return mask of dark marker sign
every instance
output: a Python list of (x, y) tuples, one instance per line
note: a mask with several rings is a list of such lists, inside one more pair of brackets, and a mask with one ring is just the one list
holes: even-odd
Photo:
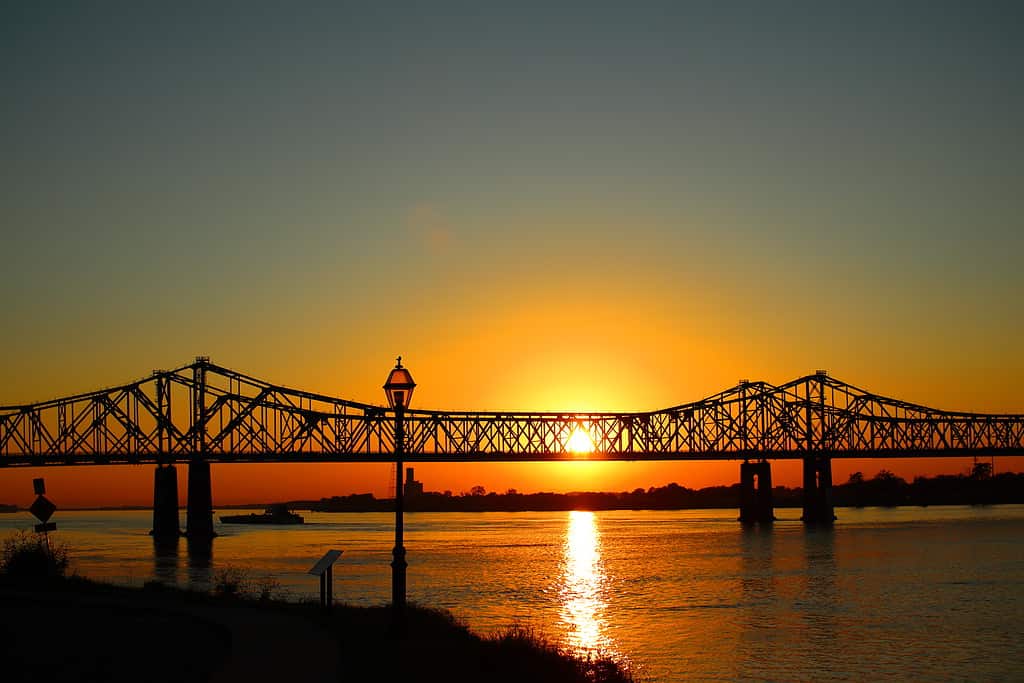
[(41, 522), (46, 523), (57, 509), (55, 504), (50, 501), (43, 495), (39, 495), (28, 510)]

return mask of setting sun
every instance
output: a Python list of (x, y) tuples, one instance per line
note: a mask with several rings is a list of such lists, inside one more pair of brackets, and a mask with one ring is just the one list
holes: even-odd
[(581, 454), (592, 453), (595, 449), (594, 443), (588, 431), (580, 425), (577, 425), (566, 443), (566, 450), (573, 453)]

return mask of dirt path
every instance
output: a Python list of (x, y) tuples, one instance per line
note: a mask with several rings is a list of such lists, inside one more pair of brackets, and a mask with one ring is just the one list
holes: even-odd
[(247, 683), (259, 681), (278, 683), (285, 681), (308, 681), (320, 683), (338, 681), (339, 648), (327, 633), (308, 620), (280, 612), (255, 608), (203, 607), (189, 610), (195, 615), (223, 626), (231, 633), (231, 651), (222, 668), (211, 677), (211, 683)]
[(327, 632), (300, 614), (248, 605), (211, 605), (181, 601), (166, 595), (27, 590), (1, 590), (0, 597), (4, 619), (0, 627), (4, 642), (0, 650), (14, 670), (5, 671), (5, 681), (139, 681), (208, 680), (212, 683), (279, 683), (292, 680), (330, 683), (339, 680), (339, 648)]

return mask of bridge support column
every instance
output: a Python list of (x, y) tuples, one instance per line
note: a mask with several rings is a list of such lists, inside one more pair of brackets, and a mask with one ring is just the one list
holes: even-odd
[(765, 461), (759, 462), (743, 462), (740, 466), (741, 496), (739, 521), (745, 524), (770, 524), (775, 520), (774, 513), (770, 462)]
[(153, 523), (151, 535), (159, 539), (175, 539), (180, 535), (179, 522), (178, 493), (178, 485), (176, 468), (172, 465), (158, 465), (154, 473)]
[(836, 518), (834, 513), (832, 484), (831, 459), (826, 455), (814, 455), (803, 459), (803, 515), (801, 519), (807, 524), (831, 525)]
[(212, 497), (212, 490), (210, 470), (210, 462), (193, 458), (188, 464), (188, 481), (186, 535), (192, 538), (211, 538), (215, 536), (213, 528)]

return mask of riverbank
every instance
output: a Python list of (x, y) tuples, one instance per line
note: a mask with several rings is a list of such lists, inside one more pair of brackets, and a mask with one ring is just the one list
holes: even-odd
[[(481, 486), (461, 495), (426, 491), (405, 496), (404, 504), (406, 512), (544, 512), (561, 511), (738, 509), (743, 494), (739, 484), (692, 489), (671, 482), (666, 486), (620, 492), (522, 493), (511, 490), (505, 493), (485, 492)], [(992, 474), (988, 463), (978, 463), (972, 475), (938, 475), (934, 477), (919, 477), (910, 483), (884, 469), (868, 480), (858, 471), (845, 483), (836, 484), (832, 489), (833, 501), (836, 507), (882, 507), (948, 505), (987, 505), (1024, 503), (1024, 472)], [(311, 500), (288, 501), (289, 508), (322, 512), (386, 512), (394, 509), (393, 499), (377, 499), (370, 493)], [(777, 486), (772, 489), (773, 506), (777, 508), (802, 508), (803, 489)]]
[(575, 659), (525, 629), (513, 627), (499, 636), (487, 639), (472, 632), (445, 611), (409, 606), (405, 631), (396, 635), (388, 606), (362, 608), (338, 605), (328, 614), (315, 605), (174, 589), (154, 582), (142, 588), (121, 587), (74, 577), (27, 583), (0, 576), (0, 599), (5, 607), (0, 626), (5, 682), (49, 681), (209, 681), (213, 683), (296, 680), (338, 681), (389, 680), (474, 681), (587, 681), (613, 683), (633, 680), (612, 661)]

